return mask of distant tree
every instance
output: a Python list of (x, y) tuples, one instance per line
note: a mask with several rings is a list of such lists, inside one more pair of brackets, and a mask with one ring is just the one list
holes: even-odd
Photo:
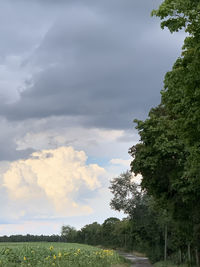
[(138, 206), (139, 205), (142, 204), (142, 195), (138, 185), (133, 181), (133, 176), (131, 172), (128, 171), (121, 174), (117, 177), (111, 180), (111, 184), (109, 188), (112, 194), (114, 195), (110, 203), (111, 208), (112, 208), (118, 211), (122, 211), (126, 214), (127, 214), (131, 217), (133, 217), (135, 212), (136, 212), (136, 202)]
[[(112, 208), (119, 211), (123, 211), (124, 213), (128, 214), (129, 224), (125, 223), (120, 226), (124, 227), (124, 231), (121, 228), (121, 232), (124, 232), (124, 241), (126, 248), (134, 248), (141, 251), (145, 252), (153, 259), (160, 259), (161, 251), (163, 247), (162, 229), (157, 222), (156, 219), (157, 214), (150, 208), (151, 198), (145, 193), (147, 192), (141, 190), (141, 187), (134, 182), (133, 175), (128, 171), (112, 179), (110, 189), (114, 196), (113, 197), (110, 204)], [(117, 228), (121, 225), (118, 223)], [(154, 253), (151, 251), (154, 250)]]
[(61, 231), (61, 237), (67, 242), (76, 242), (77, 232), (75, 228), (69, 225), (63, 225)]
[(96, 222), (94, 222), (94, 223), (86, 225), (82, 228), (78, 235), (80, 241), (81, 239), (83, 243), (91, 245), (98, 245), (102, 243), (102, 230), (101, 225)]
[(32, 235), (28, 234), (26, 235), (18, 235), (4, 236), (0, 236), (0, 242), (63, 242), (62, 238), (58, 235)]
[(102, 226), (103, 244), (107, 246), (116, 246), (118, 242), (118, 236), (117, 236), (115, 231), (116, 227), (120, 221), (119, 219), (114, 217), (109, 217), (111, 218), (106, 219), (102, 225)]

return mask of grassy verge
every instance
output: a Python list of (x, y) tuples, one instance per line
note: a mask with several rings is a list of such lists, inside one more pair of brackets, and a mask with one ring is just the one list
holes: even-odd
[(111, 266), (113, 267), (130, 267), (130, 263), (120, 263), (122, 264), (117, 264)]
[(125, 257), (119, 256), (120, 261), (121, 262), (117, 263), (114, 264), (110, 266), (112, 267), (130, 267), (131, 263), (131, 261), (127, 259), (123, 258)]
[(156, 263), (152, 266), (157, 267), (188, 267), (188, 265), (184, 264), (179, 265), (175, 264), (170, 261), (164, 262), (165, 261), (161, 261)]

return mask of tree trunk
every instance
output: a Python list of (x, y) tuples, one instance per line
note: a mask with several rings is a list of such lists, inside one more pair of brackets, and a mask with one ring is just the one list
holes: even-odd
[(182, 252), (180, 248), (179, 250), (179, 262), (181, 265), (182, 261)]
[(195, 248), (195, 253), (196, 263), (197, 267), (199, 267), (199, 257), (198, 250), (199, 249)]
[(191, 251), (190, 242), (188, 245), (188, 262), (191, 263)]
[(165, 226), (165, 241), (164, 254), (164, 261), (168, 260), (167, 259), (167, 230), (168, 232), (167, 227), (167, 223)]
[(125, 250), (127, 247), (127, 243), (126, 232), (124, 236)]

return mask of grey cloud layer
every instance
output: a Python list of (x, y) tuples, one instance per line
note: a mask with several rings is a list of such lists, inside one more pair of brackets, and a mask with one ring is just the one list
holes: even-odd
[(35, 149), (30, 148), (26, 148), (21, 150), (17, 150), (17, 148), (16, 139), (24, 135), (24, 132), (29, 131), (31, 126), (27, 127), (26, 128), (24, 124), (18, 125), (15, 123), (10, 123), (5, 120), (1, 118), (0, 119), (1, 130), (0, 133), (0, 145), (1, 149), (0, 154), (0, 162), (3, 161), (11, 161), (16, 160), (20, 158), (25, 158), (31, 154), (34, 150)]
[[(159, 103), (160, 96), (159, 92), (162, 88), (163, 75), (170, 67), (177, 55), (177, 49), (180, 39), (168, 40), (168, 34), (163, 32), (159, 29), (159, 22), (154, 19), (150, 18), (150, 11), (161, 2), (159, 1), (148, 1), (117, 0), (113, 1), (87, 1), (67, 2), (59, 1), (58, 5), (63, 6), (63, 12), (59, 11), (59, 16), (37, 49), (27, 63), (32, 65), (33, 69), (41, 69), (33, 75), (30, 88), (21, 93), (20, 100), (11, 105), (2, 105), (0, 113), (12, 120), (22, 120), (30, 118), (38, 118), (63, 115), (70, 116), (82, 116), (81, 122), (84, 126), (111, 128), (130, 128), (135, 117), (144, 117), (152, 106)], [(53, 1), (44, 1), (43, 8)]]
[[(82, 226), (93, 221), (103, 222), (109, 216), (119, 216), (109, 209), (110, 193), (108, 189), (108, 179), (120, 173), (128, 167), (128, 148), (138, 142), (138, 136), (132, 129), (132, 119), (137, 118), (144, 118), (150, 108), (159, 103), (163, 77), (179, 53), (182, 40), (181, 36), (176, 37), (160, 30), (159, 21), (150, 17), (151, 10), (160, 4), (161, 0), (7, 0), (0, 0), (0, 126), (0, 199), (1, 205), (0, 224), (15, 223), (26, 228), (28, 233), (33, 229), (39, 233), (52, 232), (45, 223), (45, 230), (38, 230), (39, 223), (22, 224), (22, 220), (40, 221), (47, 218), (54, 220), (60, 215), (52, 209), (52, 203), (63, 203), (63, 184), (69, 192), (67, 199), (72, 200), (84, 206), (88, 204), (97, 212), (89, 216), (67, 219), (63, 218), (63, 223)], [(68, 159), (58, 164), (59, 160), (50, 162), (49, 157), (49, 165), (44, 165), (44, 158), (38, 161), (38, 155), (34, 156), (34, 163), (31, 155), (33, 151), (40, 153), (45, 150), (61, 151), (70, 147), (77, 151), (84, 151), (88, 157), (83, 169), (88, 171), (88, 166), (94, 163), (105, 168), (107, 173), (98, 179), (103, 188), (95, 187), (91, 189), (77, 179), (77, 188), (73, 177), (79, 177), (80, 171)], [(68, 174), (78, 191), (71, 189), (65, 175), (74, 170), (74, 175)], [(13, 225), (6, 228), (9, 235), (22, 230)], [(60, 232), (61, 217), (57, 226)], [(38, 184), (39, 176), (44, 183)], [(71, 209), (64, 205), (65, 212)], [(48, 194), (43, 190), (49, 186)], [(90, 179), (92, 175), (88, 174), (86, 178)], [(14, 196), (19, 198), (14, 200)]]

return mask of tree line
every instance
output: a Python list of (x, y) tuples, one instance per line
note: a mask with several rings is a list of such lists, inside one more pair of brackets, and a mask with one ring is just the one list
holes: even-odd
[(135, 251), (143, 253), (148, 256), (152, 263), (166, 259), (170, 260), (177, 264), (185, 263), (198, 265), (198, 261), (196, 253), (196, 247), (191, 242), (189, 251), (187, 240), (192, 240), (193, 236), (189, 227), (182, 222), (178, 221), (173, 218), (171, 213), (167, 210), (167, 206), (162, 206), (159, 201), (151, 195), (139, 185), (134, 182), (134, 177), (130, 171), (127, 171), (112, 179), (111, 182), (110, 189), (113, 194), (113, 197), (110, 203), (111, 208), (126, 213), (127, 217), (121, 220), (112, 217), (107, 219), (101, 224), (96, 222), (86, 225), (81, 229), (77, 231), (74, 227), (67, 225), (62, 226), (61, 237), (67, 242), (74, 242), (97, 246), (98, 245), (115, 249), (121, 249), (129, 251)]
[(26, 235), (12, 235), (8, 236), (4, 235), (5, 236), (0, 236), (0, 242), (65, 242), (65, 238), (59, 235), (34, 235), (28, 234)]
[[(128, 251), (133, 250), (145, 253), (150, 258), (152, 262), (156, 262), (162, 258), (164, 247), (164, 243), (163, 220), (162, 216), (155, 211), (153, 201), (143, 192), (141, 190), (137, 191), (137, 196), (135, 196), (135, 191), (139, 186), (133, 183), (129, 178), (132, 177), (130, 172), (122, 173), (119, 178), (114, 178), (113, 181), (116, 185), (116, 181), (120, 186), (122, 180), (128, 185), (133, 185), (134, 189), (128, 192), (129, 196), (127, 199), (127, 204), (129, 201), (130, 210), (127, 211), (128, 215), (127, 217), (121, 220), (114, 217), (107, 218), (102, 224), (95, 222), (85, 225), (84, 227), (77, 231), (74, 227), (67, 225), (62, 226), (61, 236), (65, 239), (66, 242), (72, 242), (86, 244), (90, 245), (107, 247), (115, 249), (127, 250)], [(123, 192), (120, 196), (120, 199), (117, 205), (121, 202), (124, 202)], [(116, 204), (116, 200), (114, 196), (111, 204), (112, 208)], [(171, 237), (171, 243), (175, 242)]]

